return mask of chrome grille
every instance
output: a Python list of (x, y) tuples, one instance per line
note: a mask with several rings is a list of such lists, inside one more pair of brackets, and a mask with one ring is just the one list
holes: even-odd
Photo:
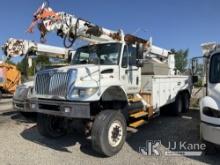
[(58, 96), (65, 97), (67, 93), (68, 83), (68, 79), (69, 75), (68, 72), (62, 72), (46, 71), (48, 72), (44, 72), (37, 74), (36, 78), (35, 87), (36, 94), (41, 95)]

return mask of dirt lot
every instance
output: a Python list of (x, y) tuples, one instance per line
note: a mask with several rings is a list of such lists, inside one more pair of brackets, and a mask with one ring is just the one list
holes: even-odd
[[(16, 112), (12, 110), (10, 99), (5, 99), (0, 102), (0, 164), (21, 165), (37, 164), (52, 165), (56, 164), (60, 165), (65, 164), (88, 164), (92, 165), (99, 164), (171, 164), (219, 164), (220, 158), (218, 153), (214, 155), (210, 156), (205, 155), (197, 157), (175, 156), (166, 156), (163, 154), (167, 147), (169, 141), (185, 141), (188, 143), (199, 143), (199, 111), (193, 110), (183, 116), (177, 117), (172, 117), (163, 115), (153, 120), (148, 124), (138, 129), (136, 133), (129, 133), (126, 143), (120, 153), (110, 158), (104, 158), (94, 152), (91, 148), (90, 140), (76, 133), (69, 134), (69, 135), (58, 140), (51, 140), (43, 137), (38, 134), (35, 124), (35, 119), (29, 120), (26, 119)], [(145, 156), (139, 153), (139, 147), (146, 147), (146, 140), (161, 140), (160, 156)]]

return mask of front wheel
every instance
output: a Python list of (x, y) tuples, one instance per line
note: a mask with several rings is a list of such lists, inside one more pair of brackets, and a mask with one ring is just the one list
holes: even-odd
[(51, 138), (58, 138), (64, 136), (66, 132), (63, 125), (64, 125), (63, 118), (61, 118), (53, 116), (41, 114), (38, 114), (37, 121), (37, 126), (39, 133), (43, 136)]
[(100, 112), (100, 113), (95, 119), (92, 129), (92, 145), (93, 149), (102, 154), (106, 156), (112, 156), (119, 152), (123, 146), (124, 143), (126, 138), (126, 123), (125, 118), (122, 114), (121, 112), (112, 110), (107, 110)]

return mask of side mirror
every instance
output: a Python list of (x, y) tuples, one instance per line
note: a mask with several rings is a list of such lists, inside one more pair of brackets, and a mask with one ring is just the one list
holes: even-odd
[(137, 44), (137, 48), (136, 46), (137, 50), (137, 58), (138, 60), (142, 60), (143, 59), (144, 49), (144, 45), (141, 43)]
[(192, 74), (195, 75), (197, 71), (198, 65), (198, 59), (197, 58), (193, 58), (192, 61)]
[(71, 62), (73, 59), (76, 51), (71, 51), (68, 53), (68, 57), (67, 62), (70, 63), (71, 63)]
[(143, 61), (144, 49), (144, 45), (141, 43), (137, 44), (137, 48), (136, 46), (137, 50), (137, 61), (136, 66), (139, 67), (143, 67), (144, 62)]
[(192, 76), (192, 83), (194, 84), (198, 82), (198, 76)]

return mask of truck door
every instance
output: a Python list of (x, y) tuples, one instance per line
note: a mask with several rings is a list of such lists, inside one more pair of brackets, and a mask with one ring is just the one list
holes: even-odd
[(140, 68), (136, 66), (137, 60), (137, 51), (135, 46), (131, 45), (125, 45), (124, 48), (122, 55), (120, 74), (120, 79), (127, 93), (137, 93), (140, 91), (141, 75), (141, 70)]

